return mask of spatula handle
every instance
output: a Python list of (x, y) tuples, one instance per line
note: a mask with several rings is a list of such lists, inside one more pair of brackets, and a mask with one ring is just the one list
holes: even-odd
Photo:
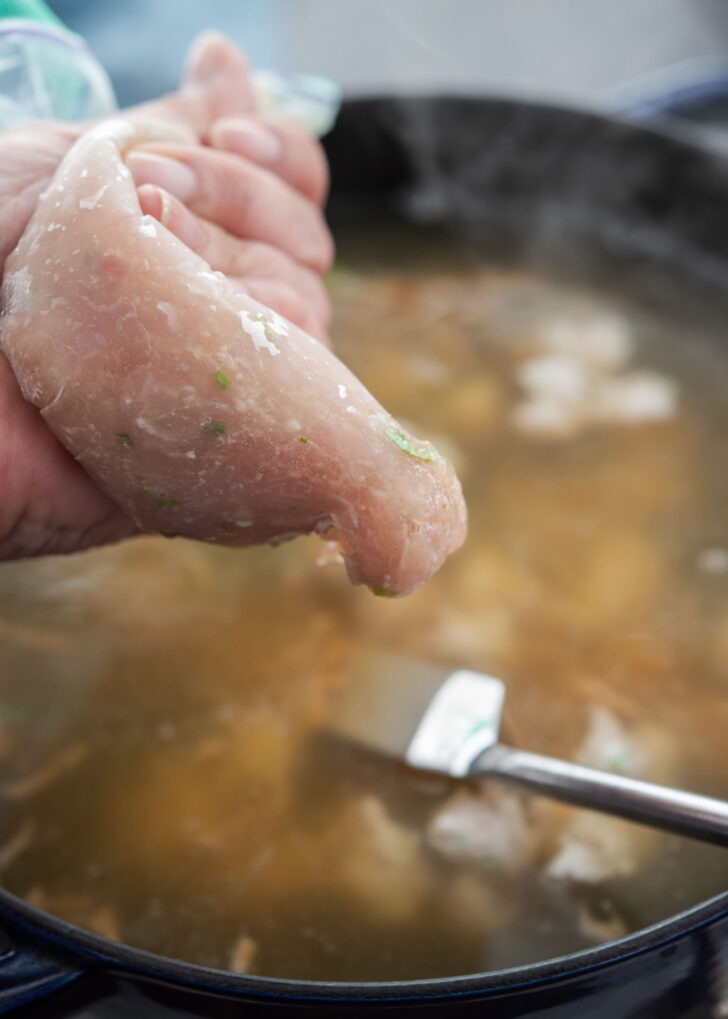
[(496, 743), (477, 757), (469, 769), (469, 775), (492, 775), (562, 801), (728, 847), (728, 802), (585, 767), (545, 756), (516, 749)]

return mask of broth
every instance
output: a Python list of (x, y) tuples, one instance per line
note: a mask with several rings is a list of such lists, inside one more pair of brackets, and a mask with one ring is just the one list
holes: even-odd
[(375, 645), (493, 672), (507, 681), (505, 736), (517, 745), (721, 797), (728, 796), (728, 464), (726, 460), (728, 354), (658, 310), (533, 272), (490, 265), (453, 265), (432, 246), (413, 272), (346, 253), (333, 281), (337, 350), (386, 406), (440, 446), (461, 473), (470, 515), (469, 540), (432, 581), (407, 599), (388, 600), (349, 586), (332, 548), (307, 538), (275, 550), (233, 551), (163, 538), (144, 538), (82, 555), (3, 565), (0, 569), (0, 875), (5, 888), (54, 914), (131, 945), (204, 965), (286, 978), (341, 981), (431, 978), (520, 964), (591, 946), (658, 921), (728, 887), (728, 858), (723, 850), (485, 783), (434, 780), (319, 734), (327, 700), (361, 650)]

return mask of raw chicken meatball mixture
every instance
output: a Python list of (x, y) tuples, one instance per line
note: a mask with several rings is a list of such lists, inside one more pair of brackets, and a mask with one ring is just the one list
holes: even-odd
[(3, 290), (4, 315), (0, 340), (26, 398), (39, 408), (50, 428), (98, 484), (144, 529), (234, 545), (276, 543), (312, 531), (338, 538), (351, 579), (384, 594), (408, 593), (424, 582), (465, 539), (466, 513), (456, 473), (431, 444), (411, 437), (378, 403), (355, 377), (325, 346), (236, 289), (157, 221), (141, 213), (125, 154), (150, 135), (119, 119), (86, 132), (65, 158), (14, 253), (7, 260)]

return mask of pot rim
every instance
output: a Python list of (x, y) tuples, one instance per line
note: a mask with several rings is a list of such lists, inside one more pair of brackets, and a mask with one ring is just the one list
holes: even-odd
[(378, 1002), (441, 998), (466, 998), (477, 993), (521, 989), (595, 971), (647, 952), (666, 948), (684, 937), (728, 918), (728, 890), (683, 911), (622, 938), (574, 953), (520, 966), (474, 974), (428, 979), (388, 981), (314, 981), (241, 974), (185, 962), (114, 941), (63, 920), (30, 905), (10, 892), (0, 889), (0, 924), (8, 922), (31, 936), (41, 934), (45, 948), (53, 947), (66, 956), (71, 952), (77, 960), (91, 964), (102, 963), (116, 971), (158, 981), (165, 978), (170, 983), (209, 992), (253, 995), (259, 998), (310, 1001), (358, 1000)]

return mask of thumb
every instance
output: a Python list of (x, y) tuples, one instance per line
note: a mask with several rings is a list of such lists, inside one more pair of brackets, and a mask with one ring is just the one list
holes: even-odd
[(186, 57), (182, 81), (183, 90), (193, 90), (201, 87), (210, 91), (218, 116), (248, 113), (254, 109), (255, 103), (250, 67), (243, 53), (223, 35), (214, 31), (207, 31), (198, 36), (193, 42)]
[[(221, 116), (248, 114), (255, 108), (250, 71), (244, 55), (220, 33), (206, 31), (194, 41), (188, 53), (181, 88), (175, 93), (121, 112), (121, 117), (143, 127), (148, 121), (167, 123), (182, 129), (184, 133), (206, 142), (211, 124)], [(0, 187), (0, 282), (5, 258), (18, 241), (36, 204), (38, 196), (77, 137), (94, 122), (65, 123), (48, 121), (22, 125), (3, 133)]]
[(219, 117), (249, 114), (255, 109), (255, 103), (250, 69), (244, 54), (222, 34), (208, 30), (194, 40), (187, 54), (181, 85), (178, 91), (130, 111), (133, 115), (171, 121), (191, 131), (202, 141), (207, 141), (210, 125)]

